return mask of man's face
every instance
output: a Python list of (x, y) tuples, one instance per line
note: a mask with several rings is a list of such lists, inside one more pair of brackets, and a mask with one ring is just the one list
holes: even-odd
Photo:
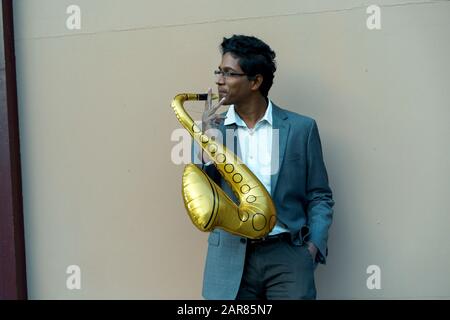
[[(216, 82), (218, 89), (220, 99), (226, 97), (223, 105), (238, 104), (246, 100), (251, 92), (251, 84), (249, 79), (245, 76), (231, 76), (227, 77), (221, 76), (217, 78)], [(233, 57), (230, 53), (226, 53), (222, 56), (222, 60), (218, 70), (222, 70), (220, 71), (242, 74), (244, 73), (239, 65), (239, 59)]]

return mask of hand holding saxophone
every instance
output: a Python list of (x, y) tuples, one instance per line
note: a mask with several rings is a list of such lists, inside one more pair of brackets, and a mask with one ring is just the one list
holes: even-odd
[(208, 90), (207, 99), (205, 102), (205, 107), (204, 111), (202, 115), (202, 131), (205, 132), (209, 129), (212, 128), (217, 128), (217, 127), (220, 123), (220, 122), (226, 118), (226, 116), (220, 114), (216, 114), (216, 111), (222, 106), (224, 101), (225, 101), (225, 97), (221, 99), (217, 105), (213, 106), (212, 101), (212, 90), (210, 87)]
[[(213, 106), (212, 101), (212, 90), (213, 89), (209, 88), (207, 94), (207, 98), (205, 101), (205, 107), (202, 116), (202, 131), (206, 133), (210, 129), (217, 129), (221, 121), (222, 121), (227, 117), (220, 114), (216, 114), (216, 111), (222, 106), (224, 101), (225, 101), (225, 97), (221, 99), (217, 105)], [(202, 148), (199, 153), (199, 159), (202, 159), (203, 163), (207, 164), (212, 162), (212, 161), (205, 152), (204, 153)], [(207, 135), (211, 135), (209, 131)]]

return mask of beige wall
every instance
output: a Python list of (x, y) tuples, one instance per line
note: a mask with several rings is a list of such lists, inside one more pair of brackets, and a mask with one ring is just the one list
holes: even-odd
[[(185, 91), (200, 92), (213, 85), (212, 70), (219, 64), (218, 46), (222, 37), (235, 33), (256, 35), (269, 43), (278, 54), (278, 69), (270, 97), (281, 106), (315, 118), (319, 125), (327, 167), (336, 202), (335, 217), (330, 236), (328, 265), (319, 267), (316, 275), (319, 299), (450, 298), (450, 203), (449, 101), (450, 65), (450, 3), (446, 1), (377, 1), (381, 7), (382, 29), (370, 31), (366, 27), (368, 1), (212, 1), (22, 0), (14, 2), (18, 83), (29, 296), (34, 299), (122, 298), (151, 299), (201, 299), (201, 283), (207, 235), (196, 230), (185, 213), (180, 193), (182, 166), (171, 163), (172, 131), (180, 127), (169, 105), (174, 94)], [(67, 290), (66, 285), (66, 267), (79, 264), (82, 274), (82, 290)], [(81, 31), (66, 30), (66, 9), (72, 3), (81, 7)], [(368, 290), (366, 267), (377, 264), (381, 269), (381, 290)], [(199, 118), (202, 104), (189, 108), (195, 118)]]

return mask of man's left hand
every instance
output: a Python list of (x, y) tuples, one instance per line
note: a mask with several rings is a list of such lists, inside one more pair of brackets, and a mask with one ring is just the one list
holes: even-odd
[(307, 248), (311, 255), (313, 259), (314, 262), (318, 251), (317, 247), (311, 242), (308, 242), (307, 244)]

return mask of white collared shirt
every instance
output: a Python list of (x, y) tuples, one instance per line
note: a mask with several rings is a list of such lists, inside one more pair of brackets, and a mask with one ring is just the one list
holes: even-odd
[(264, 115), (256, 124), (252, 129), (248, 128), (246, 124), (236, 112), (233, 105), (230, 106), (226, 115), (227, 118), (224, 121), (224, 125), (236, 124), (237, 128), (236, 130), (240, 148), (240, 158), (257, 177), (262, 182), (269, 194), (271, 193), (271, 166), (272, 132), (272, 104), (270, 99)]
[[(257, 177), (264, 185), (269, 194), (271, 194), (271, 167), (273, 123), (272, 118), (272, 102), (269, 100), (268, 106), (264, 115), (251, 130), (236, 112), (233, 105), (230, 106), (227, 112), (224, 125), (237, 124), (237, 135), (241, 152), (240, 157), (243, 162)], [(269, 234), (272, 235), (289, 231), (277, 224)]]

